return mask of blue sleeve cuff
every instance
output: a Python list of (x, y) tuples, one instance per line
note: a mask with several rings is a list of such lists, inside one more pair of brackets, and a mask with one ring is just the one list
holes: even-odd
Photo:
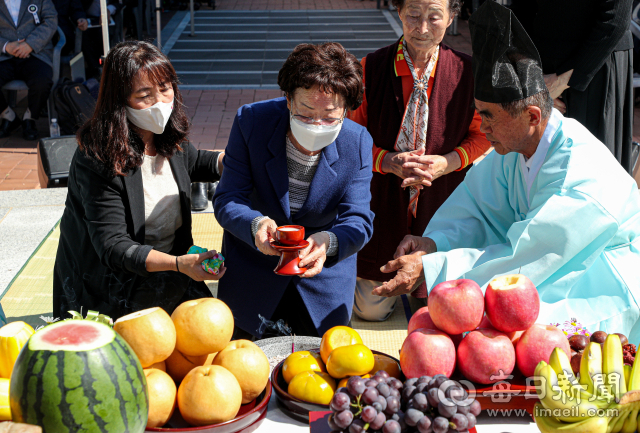
[(435, 242), (437, 248), (437, 252), (447, 252), (451, 250), (451, 246), (448, 240), (445, 235), (440, 232), (436, 232), (424, 233), (422, 237), (427, 237), (431, 239)]

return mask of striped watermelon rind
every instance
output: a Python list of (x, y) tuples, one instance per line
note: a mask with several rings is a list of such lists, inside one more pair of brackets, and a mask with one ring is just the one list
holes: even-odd
[[(85, 320), (70, 320), (49, 325), (35, 334), (21, 352), (16, 362), (10, 385), (10, 404), (14, 421), (42, 426), (44, 433), (106, 432), (131, 433), (144, 432), (147, 421), (149, 406), (146, 379), (137, 357), (126, 341), (108, 326), (97, 322)], [(95, 338), (70, 344), (65, 338), (73, 339), (87, 330)]]

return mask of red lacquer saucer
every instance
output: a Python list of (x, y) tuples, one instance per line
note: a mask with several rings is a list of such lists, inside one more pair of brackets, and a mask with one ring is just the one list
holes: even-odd
[(305, 240), (301, 241), (297, 246), (286, 246), (281, 244), (276, 241), (271, 240), (270, 245), (276, 250), (281, 252), (280, 260), (277, 266), (274, 270), (275, 274), (289, 276), (296, 275), (300, 275), (306, 272), (307, 268), (300, 268), (298, 265), (300, 261), (299, 255), (299, 251), (305, 248), (309, 245), (309, 242)]

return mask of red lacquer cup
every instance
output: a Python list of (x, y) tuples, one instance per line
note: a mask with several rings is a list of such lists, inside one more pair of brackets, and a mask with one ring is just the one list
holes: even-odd
[(305, 234), (305, 230), (303, 226), (295, 225), (287, 225), (276, 228), (276, 239), (280, 244), (290, 246), (294, 246), (299, 244), (304, 240)]

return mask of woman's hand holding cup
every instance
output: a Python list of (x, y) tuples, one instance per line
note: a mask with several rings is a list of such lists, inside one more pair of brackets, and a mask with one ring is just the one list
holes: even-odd
[(324, 232), (320, 232), (310, 236), (307, 240), (309, 242), (309, 246), (300, 251), (299, 255), (300, 259), (299, 267), (307, 267), (307, 271), (299, 277), (306, 278), (313, 277), (321, 272), (326, 259), (326, 255), (330, 242), (330, 235)]
[(269, 218), (265, 218), (258, 224), (258, 228), (256, 232), (255, 239), (255, 245), (263, 254), (267, 255), (271, 255), (278, 256), (282, 254), (273, 248), (270, 243), (270, 240), (275, 239), (277, 227), (277, 225), (275, 221)]
[(217, 253), (214, 249), (206, 252), (198, 254), (186, 254), (178, 257), (176, 262), (178, 267), (177, 271), (181, 272), (196, 281), (215, 280), (219, 280), (224, 274), (226, 270), (224, 264), (220, 266), (219, 273), (215, 275), (205, 271), (202, 267), (202, 261), (213, 258)]

